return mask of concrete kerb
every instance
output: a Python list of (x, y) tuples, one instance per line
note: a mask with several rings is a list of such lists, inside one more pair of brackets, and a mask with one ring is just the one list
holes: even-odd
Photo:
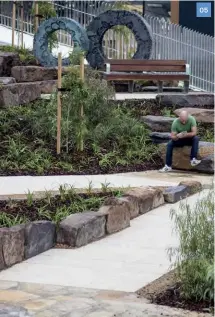
[[(116, 198), (106, 201), (97, 212), (82, 212), (77, 219), (77, 214), (69, 216), (62, 221), (58, 226), (50, 221), (37, 221), (31, 222), (25, 225), (19, 225), (8, 228), (0, 228), (0, 258), (1, 262), (0, 271), (34, 256), (44, 252), (56, 245), (58, 242), (62, 243), (61, 248), (66, 246), (72, 248), (80, 247), (105, 237), (113, 233), (123, 230), (130, 226), (130, 220), (154, 209), (165, 203), (165, 197), (164, 193), (166, 187), (141, 187), (137, 188), (131, 188), (125, 191), (121, 198)], [(188, 181), (178, 185), (179, 188), (182, 187), (187, 189), (187, 197), (203, 189), (201, 183), (196, 181)], [(180, 195), (177, 195), (177, 201), (180, 201)], [(176, 186), (168, 187), (173, 189), (177, 188)], [(59, 227), (61, 232), (59, 238)], [(175, 198), (172, 203), (176, 202)], [(68, 240), (68, 233), (70, 237)]]

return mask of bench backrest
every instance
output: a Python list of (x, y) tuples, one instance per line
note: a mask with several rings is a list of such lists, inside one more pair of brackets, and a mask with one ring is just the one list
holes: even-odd
[(187, 72), (188, 66), (185, 60), (140, 60), (132, 59), (128, 60), (124, 59), (125, 60), (121, 59), (116, 60), (112, 59), (110, 60), (106, 60), (106, 72), (112, 72), (110, 71), (121, 72), (144, 72), (142, 71), (151, 72)]

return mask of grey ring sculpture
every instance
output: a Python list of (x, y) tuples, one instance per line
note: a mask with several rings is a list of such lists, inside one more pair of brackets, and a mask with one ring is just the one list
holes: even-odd
[[(85, 29), (77, 22), (73, 20), (66, 18), (51, 18), (43, 22), (39, 27), (37, 32), (34, 37), (34, 42), (33, 47), (34, 55), (41, 64), (43, 66), (50, 67), (54, 67), (58, 65), (58, 58), (54, 57), (48, 48), (48, 35), (58, 30), (62, 30), (66, 31), (71, 34), (74, 45), (74, 47), (80, 47), (80, 49), (84, 51), (88, 51), (89, 47), (89, 40), (86, 33)], [(62, 61), (63, 66), (66, 66), (70, 64), (69, 58), (63, 58)]]
[(87, 60), (91, 67), (100, 69), (104, 68), (105, 61), (105, 57), (102, 46), (102, 43), (105, 32), (114, 26), (119, 25), (123, 25), (129, 28), (134, 34), (137, 44), (137, 49), (132, 59), (149, 59), (151, 55), (152, 47), (152, 33), (151, 28), (148, 24), (143, 17), (136, 13), (124, 10), (110, 10), (105, 12), (94, 18), (87, 28), (87, 34), (90, 41), (89, 51), (87, 55)]

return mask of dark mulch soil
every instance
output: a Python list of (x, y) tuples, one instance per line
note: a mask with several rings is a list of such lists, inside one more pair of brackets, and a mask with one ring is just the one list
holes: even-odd
[[(87, 211), (94, 210), (94, 211), (98, 210), (105, 200), (110, 197), (115, 197), (116, 195), (120, 195), (120, 191), (115, 191), (107, 190), (107, 192), (75, 193), (71, 188), (71, 192), (67, 192), (67, 193), (63, 191), (61, 195), (56, 195), (52, 197), (41, 198), (39, 199), (34, 199), (29, 196), (28, 199), (18, 200), (0, 200), (0, 207), (1, 215), (4, 213), (9, 216), (16, 217), (22, 217), (27, 218), (28, 221), (45, 220), (54, 220), (47, 218), (47, 215), (52, 218), (58, 211), (58, 209), (63, 208), (63, 210), (69, 210), (68, 213), (69, 214)], [(3, 221), (0, 216), (0, 227), (3, 226)]]
[[(23, 170), (12, 169), (10, 170), (1, 168), (0, 172), (0, 176), (23, 176), (27, 175), (32, 176), (38, 176), (45, 175), (43, 176), (62, 175), (90, 175), (109, 174), (113, 174), (129, 172), (136, 172), (161, 169), (163, 163), (162, 159), (157, 156), (151, 161), (144, 162), (140, 164), (120, 165), (101, 167), (99, 164), (98, 158), (94, 157), (88, 157), (88, 161), (82, 162), (82, 165), (78, 165), (78, 159), (76, 162), (76, 166), (74, 165), (74, 171), (69, 171), (62, 168), (56, 167), (55, 166), (54, 161), (52, 166), (47, 170), (42, 173), (26, 168)], [(57, 157), (55, 163), (64, 161)], [(74, 158), (71, 157), (72, 162)]]
[(212, 302), (206, 301), (202, 301), (194, 302), (196, 301), (187, 300), (181, 295), (180, 288), (180, 283), (176, 282), (174, 271), (171, 271), (160, 278), (156, 280), (139, 290), (137, 292), (139, 298), (146, 298), (153, 303), (160, 305), (173, 307), (193, 311), (204, 312), (208, 312), (208, 313), (212, 312), (214, 306)]

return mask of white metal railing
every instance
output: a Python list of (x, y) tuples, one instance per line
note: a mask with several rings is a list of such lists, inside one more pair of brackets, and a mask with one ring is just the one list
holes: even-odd
[[(166, 21), (149, 15), (145, 15), (146, 20), (152, 28), (153, 36), (153, 48), (152, 59), (185, 59), (190, 66), (191, 83), (192, 87), (203, 91), (214, 92), (215, 88), (214, 79), (214, 38)], [(58, 16), (62, 16), (74, 19), (80, 23), (85, 27), (89, 24), (93, 17), (106, 10), (111, 8), (111, 4), (104, 1), (93, 0), (87, 1), (65, 1), (66, 5), (63, 6), (54, 1), (53, 2)], [(124, 35), (111, 29), (105, 35), (103, 41), (104, 53), (109, 58), (131, 58), (135, 51), (136, 47), (136, 42), (132, 33), (128, 33)], [(0, 24), (11, 28), (12, 20), (12, 1), (0, 1)], [(24, 16), (24, 33), (33, 34), (33, 19), (30, 10), (26, 10)], [(58, 32), (58, 38), (60, 44), (72, 46), (72, 40), (70, 35), (64, 32)], [(19, 8), (17, 8), (16, 31), (20, 30)]]

